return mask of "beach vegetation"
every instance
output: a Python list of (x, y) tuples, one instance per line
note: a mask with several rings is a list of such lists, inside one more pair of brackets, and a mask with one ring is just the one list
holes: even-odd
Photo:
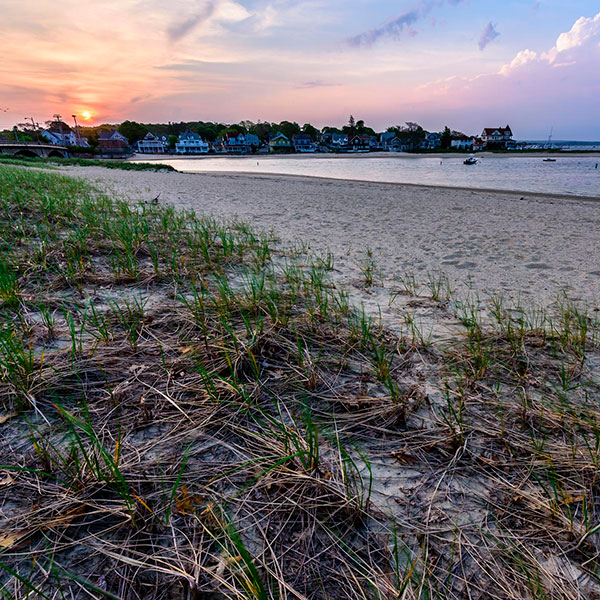
[[(594, 598), (600, 594), (598, 467), (600, 460), (600, 425), (598, 421), (600, 326), (597, 314), (564, 298), (545, 309), (476, 295), (460, 298), (443, 276), (435, 274), (422, 284), (407, 274), (392, 304), (403, 327), (392, 329), (382, 314), (353, 306), (347, 291), (332, 280), (333, 255), (315, 256), (305, 243), (290, 249), (243, 223), (204, 217), (169, 206), (127, 202), (74, 177), (1, 163), (0, 168), (0, 534), (0, 591), (5, 598), (220, 599), (481, 599)], [(455, 334), (438, 340), (421, 320), (425, 310), (451, 325)], [(362, 274), (374, 284), (375, 254), (370, 252), (371, 268)]]

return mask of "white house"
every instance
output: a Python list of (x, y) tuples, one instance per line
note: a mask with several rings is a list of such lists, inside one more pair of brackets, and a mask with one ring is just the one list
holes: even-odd
[(42, 137), (51, 144), (65, 146), (89, 146), (87, 138), (82, 137), (78, 137), (76, 131), (72, 129), (69, 125), (62, 121), (53, 121), (47, 129), (42, 130)]
[(469, 139), (455, 139), (451, 140), (451, 148), (462, 151), (473, 151), (473, 147), (474, 139), (473, 138)]
[(208, 142), (204, 141), (200, 135), (189, 130), (179, 136), (179, 139), (175, 146), (176, 154), (207, 154), (210, 148)]
[(144, 138), (136, 143), (137, 151), (141, 153), (150, 154), (162, 154), (166, 152), (168, 145), (166, 136), (158, 137), (160, 136), (154, 136), (152, 133), (148, 132)]
[(501, 127), (497, 128), (484, 128), (481, 137), (484, 143), (488, 144), (492, 143), (501, 146), (505, 146), (512, 142), (513, 135), (510, 126), (508, 125), (504, 128)]

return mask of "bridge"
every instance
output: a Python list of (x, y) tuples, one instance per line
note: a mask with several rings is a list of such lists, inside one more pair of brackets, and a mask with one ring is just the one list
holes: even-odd
[(0, 155), (9, 155), (31, 157), (59, 157), (68, 158), (68, 152), (66, 147), (36, 142), (8, 142), (2, 141), (0, 144)]

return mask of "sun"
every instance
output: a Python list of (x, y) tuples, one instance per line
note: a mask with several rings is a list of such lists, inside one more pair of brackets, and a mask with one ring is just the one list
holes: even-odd
[(87, 121), (88, 119), (89, 121), (92, 117), (91, 113), (88, 111), (82, 111), (82, 118)]

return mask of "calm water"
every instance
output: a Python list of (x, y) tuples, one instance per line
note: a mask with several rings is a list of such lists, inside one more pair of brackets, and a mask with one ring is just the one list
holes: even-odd
[(380, 182), (405, 183), (511, 190), (530, 192), (543, 192), (600, 197), (600, 157), (557, 157), (554, 163), (543, 162), (541, 157), (483, 157), (476, 166), (464, 166), (462, 158), (401, 158), (380, 156), (368, 157), (311, 157), (277, 157), (255, 156), (251, 157), (202, 157), (171, 160), (161, 158), (160, 163), (170, 164), (180, 171), (191, 172), (219, 171), (224, 172), (242, 172), (312, 176)]

